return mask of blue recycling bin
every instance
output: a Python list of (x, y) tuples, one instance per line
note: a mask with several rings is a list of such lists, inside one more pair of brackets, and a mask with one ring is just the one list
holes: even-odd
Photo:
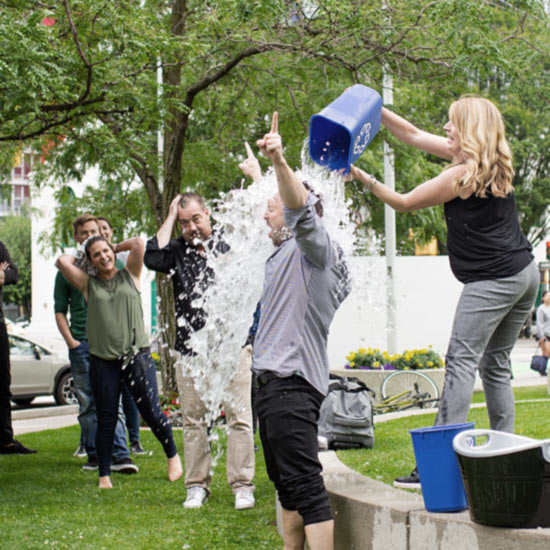
[(435, 426), (410, 430), (424, 501), (426, 509), (431, 512), (454, 512), (468, 508), (466, 496), (457, 458), (453, 448), (453, 439), (458, 433), (476, 427), (473, 422), (459, 424)]
[(310, 156), (316, 163), (327, 167), (331, 170), (343, 170), (347, 175), (350, 165), (356, 161), (379, 131), (381, 120), (382, 98), (375, 90), (360, 84), (355, 84), (348, 89), (319, 113), (311, 117), (310, 122), (309, 145)]

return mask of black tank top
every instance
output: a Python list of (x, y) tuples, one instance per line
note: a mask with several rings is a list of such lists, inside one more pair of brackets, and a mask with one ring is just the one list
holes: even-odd
[(451, 268), (456, 278), (463, 283), (509, 277), (518, 273), (533, 260), (532, 247), (523, 234), (520, 228), (514, 194), (510, 193), (506, 198), (497, 198), (489, 194), (484, 199), (473, 195), (466, 199), (457, 198), (444, 204), (445, 216), (448, 230), (447, 245)]

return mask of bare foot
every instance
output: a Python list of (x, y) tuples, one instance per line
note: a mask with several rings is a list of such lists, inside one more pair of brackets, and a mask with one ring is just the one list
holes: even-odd
[(168, 477), (169, 481), (173, 482), (179, 479), (182, 475), (183, 471), (181, 461), (179, 455), (175, 455), (174, 457), (168, 459)]
[(99, 477), (99, 488), (102, 489), (109, 489), (113, 487), (110, 478), (110, 476), (103, 476)]

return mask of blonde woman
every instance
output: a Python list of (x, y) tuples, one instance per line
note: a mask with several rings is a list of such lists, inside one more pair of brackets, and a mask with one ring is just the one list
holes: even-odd
[[(438, 176), (417, 186), (410, 192), (403, 194), (390, 190), (364, 171), (352, 166), (351, 175), (362, 182), (371, 193), (399, 212), (407, 212), (444, 203), (445, 218), (448, 230), (447, 245), (451, 270), (464, 287), (457, 306), (447, 353), (445, 379), (440, 406), (435, 425), (462, 423), (466, 421), (472, 397), (476, 368), (482, 380), (492, 429), (513, 432), (515, 415), (509, 363), (510, 354), (525, 319), (531, 309), (537, 292), (539, 277), (529, 243), (520, 230), (512, 183), (513, 172), (511, 152), (505, 137), (504, 122), (500, 113), (493, 103), (481, 97), (462, 97), (449, 107), (449, 120), (444, 127), (446, 138), (423, 131), (387, 109), (382, 109), (382, 123), (400, 141), (452, 162)], [(396, 479), (395, 485), (408, 487), (419, 486), (416, 468), (411, 475)]]

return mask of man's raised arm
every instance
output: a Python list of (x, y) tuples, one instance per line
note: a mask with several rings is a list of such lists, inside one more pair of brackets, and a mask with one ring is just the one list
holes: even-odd
[(282, 144), (282, 139), (278, 132), (278, 113), (274, 111), (273, 115), (270, 132), (265, 134), (263, 138), (256, 142), (261, 152), (271, 160), (274, 168), (278, 184), (279, 194), (284, 205), (290, 209), (295, 209), (303, 207), (306, 204), (308, 193), (301, 181), (291, 169), (288, 165), (283, 155)]

